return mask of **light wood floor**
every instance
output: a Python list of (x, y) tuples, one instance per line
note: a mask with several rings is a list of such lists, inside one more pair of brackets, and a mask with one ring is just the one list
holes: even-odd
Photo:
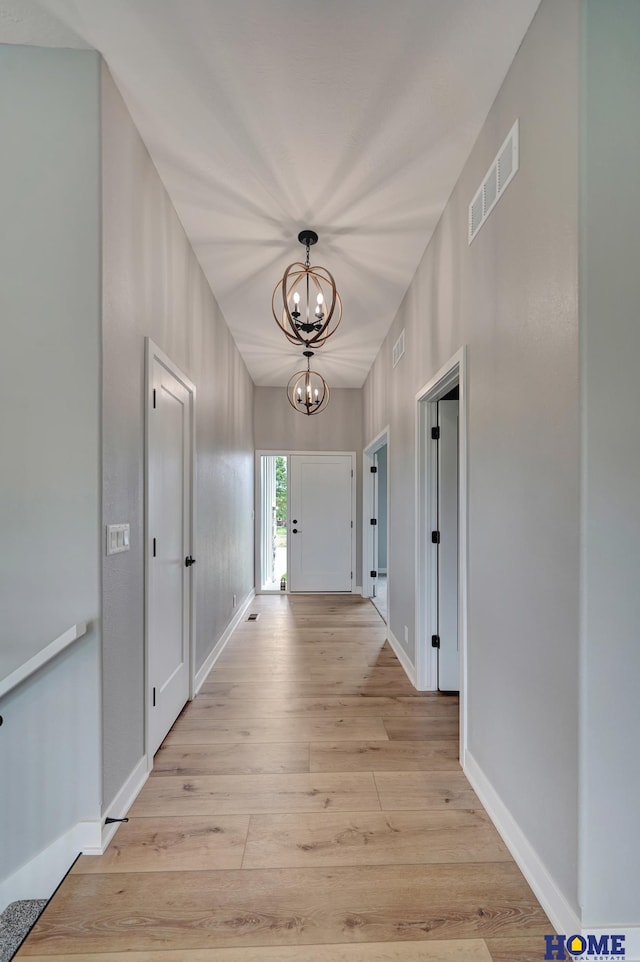
[(544, 935), (553, 929), (457, 765), (458, 698), (415, 692), (386, 641), (386, 627), (370, 603), (350, 596), (261, 596), (252, 605), (260, 620), (241, 623), (196, 700), (185, 708), (156, 756), (154, 771), (104, 856), (81, 858), (54, 897), (18, 956), (35, 960), (90, 962), (536, 962), (544, 957)]

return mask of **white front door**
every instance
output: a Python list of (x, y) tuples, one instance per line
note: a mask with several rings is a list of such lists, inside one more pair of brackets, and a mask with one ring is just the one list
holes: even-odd
[(192, 397), (184, 383), (155, 356), (150, 359), (149, 388), (147, 484), (148, 500), (147, 548), (148, 554), (148, 649), (147, 654), (148, 740), (147, 749), (151, 756), (155, 753), (189, 696), (191, 608), (190, 599), (191, 562), (191, 420), (193, 416)]
[(440, 429), (438, 448), (438, 527), (440, 534), (440, 542), (437, 549), (438, 561), (438, 633), (440, 640), (438, 655), (438, 688), (442, 691), (458, 691), (460, 687), (459, 676), (458, 599), (458, 449), (459, 445), (458, 414), (459, 401), (455, 400), (440, 400), (438, 404), (438, 425)]
[(350, 455), (290, 455), (290, 558), (289, 591), (351, 592), (352, 588), (353, 567), (352, 548), (353, 523), (352, 504), (352, 459)]

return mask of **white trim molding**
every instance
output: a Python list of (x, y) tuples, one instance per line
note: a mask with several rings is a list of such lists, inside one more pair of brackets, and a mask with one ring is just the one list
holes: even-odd
[(463, 345), (415, 395), (416, 408), (415, 517), (415, 603), (416, 673), (418, 690), (437, 691), (438, 683), (437, 649), (431, 648), (430, 636), (437, 633), (437, 567), (434, 550), (428, 533), (437, 527), (437, 513), (436, 462), (431, 440), (431, 428), (436, 426), (436, 402), (458, 384), (459, 390), (459, 449), (458, 454), (459, 476), (458, 583), (458, 621), (460, 664), (460, 758), (464, 758), (467, 744), (467, 629), (468, 555), (468, 395), (467, 348)]
[[(150, 642), (148, 631), (149, 611), (151, 542), (149, 512), (149, 454), (150, 418), (153, 407), (153, 365), (155, 360), (183, 385), (189, 396), (190, 435), (189, 444), (190, 480), (190, 528), (189, 532), (190, 554), (197, 558), (197, 546), (196, 542), (197, 518), (196, 435), (196, 386), (150, 338), (145, 337), (145, 404), (144, 475), (144, 600), (145, 627), (144, 650), (145, 668), (144, 747), (146, 756), (152, 755), (149, 749), (151, 698), (151, 684), (149, 676)], [(189, 578), (189, 696), (193, 697), (195, 689), (195, 656), (196, 634), (196, 591), (197, 577)], [(147, 765), (152, 766), (152, 756)]]
[[(359, 594), (363, 590), (355, 584), (357, 576), (357, 545), (356, 540), (357, 518), (356, 514), (358, 481), (357, 474), (357, 453), (352, 450), (330, 451), (279, 449), (255, 449), (254, 456), (254, 580), (256, 594), (277, 595), (281, 593), (278, 589), (262, 589), (261, 552), (262, 522), (262, 486), (261, 457), (266, 456), (282, 456), (287, 458), (287, 471), (290, 478), (290, 457), (302, 455), (325, 456), (350, 456), (352, 475), (352, 505), (351, 509), (352, 521), (351, 553), (352, 575), (350, 592), (338, 592), (342, 594)], [(291, 539), (287, 536), (287, 572), (291, 571), (290, 553)], [(304, 594), (308, 592), (290, 592), (288, 580), (286, 593)], [(315, 594), (322, 594), (326, 592), (311, 592)], [(290, 492), (288, 488), (287, 496), (289, 500)], [(288, 517), (290, 512), (288, 503)]]
[(117, 822), (107, 825), (103, 823), (108, 817), (117, 818), (122, 818), (126, 816), (133, 803), (146, 782), (153, 765), (153, 758), (149, 761), (146, 754), (139, 761), (113, 800), (104, 811), (101, 837), (97, 846), (84, 846), (82, 852), (86, 855), (100, 855), (105, 852), (121, 823)]
[[(372, 556), (373, 535), (369, 520), (372, 516), (373, 509), (371, 489), (367, 482), (370, 469), (374, 463), (374, 456), (382, 447), (387, 446), (387, 557), (389, 557), (389, 549), (391, 538), (391, 533), (389, 524), (390, 488), (390, 473), (389, 469), (390, 459), (390, 426), (388, 425), (363, 448), (362, 473), (362, 597), (373, 597), (373, 579), (369, 576), (370, 567), (369, 560)], [(387, 624), (390, 620), (389, 593), (387, 599)]]
[(387, 639), (403, 668), (413, 686), (417, 688), (416, 670), (406, 651), (395, 636), (387, 623)]
[(221, 637), (196, 673), (195, 679), (194, 698), (200, 690), (208, 675), (229, 641), (235, 629), (240, 622), (256, 596), (255, 588), (251, 590), (238, 609), (232, 620), (228, 625)]
[[(82, 850), (87, 834), (86, 823), (79, 822), (0, 883), (0, 912), (13, 901), (31, 899), (49, 899)], [(100, 832), (100, 823), (96, 821), (97, 831)]]
[(567, 935), (580, 933), (582, 928), (579, 916), (559, 889), (540, 858), (502, 800), (494, 787), (471, 753), (467, 750), (463, 758), (463, 771), (535, 895), (545, 911), (556, 931)]

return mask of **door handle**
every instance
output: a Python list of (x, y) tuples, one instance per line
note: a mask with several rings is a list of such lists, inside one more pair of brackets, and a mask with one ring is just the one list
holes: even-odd
[(197, 562), (196, 561), (193, 557), (189, 556), (185, 559), (185, 567), (189, 567), (195, 564)]
[(299, 529), (295, 528), (293, 528), (292, 531), (293, 534), (295, 534), (299, 533)]

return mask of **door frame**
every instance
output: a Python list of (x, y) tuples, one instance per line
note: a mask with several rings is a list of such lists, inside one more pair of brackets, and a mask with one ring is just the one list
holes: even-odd
[(459, 445), (458, 454), (459, 476), (458, 583), (458, 622), (460, 665), (460, 758), (464, 760), (467, 743), (467, 610), (468, 584), (468, 428), (467, 405), (468, 389), (467, 348), (465, 344), (416, 394), (416, 437), (415, 572), (416, 677), (418, 690), (436, 691), (438, 683), (437, 651), (431, 647), (431, 635), (437, 634), (437, 566), (436, 547), (431, 543), (430, 532), (437, 528), (437, 456), (430, 437), (432, 428), (438, 425), (436, 403), (458, 383), (459, 387)]
[[(355, 585), (357, 572), (356, 567), (357, 558), (356, 551), (356, 502), (357, 480), (357, 464), (355, 451), (331, 451), (278, 449), (255, 449), (254, 474), (254, 582), (256, 594), (285, 594), (276, 589), (262, 589), (261, 552), (262, 512), (261, 463), (262, 456), (287, 456), (287, 474), (288, 478), (287, 497), (287, 576), (290, 569), (290, 549), (291, 545), (290, 530), (290, 467), (289, 458), (296, 455), (331, 456), (350, 456), (352, 476), (351, 503), (351, 511), (353, 524), (351, 542), (351, 558), (353, 575), (351, 581), (351, 594), (355, 593)], [(289, 581), (287, 577), (286, 594), (289, 594)], [(314, 592), (314, 594), (322, 594), (326, 592)], [(304, 594), (304, 592), (295, 592), (295, 594)]]
[[(190, 515), (189, 538), (191, 546), (191, 554), (197, 558), (196, 527), (196, 386), (147, 335), (145, 343), (144, 489), (144, 748), (149, 772), (153, 766), (153, 757), (149, 751), (149, 719), (151, 707), (149, 668), (150, 641), (148, 632), (149, 618), (149, 599), (151, 544), (149, 509), (149, 429), (150, 413), (153, 407), (152, 384), (152, 371), (154, 360), (160, 364), (183, 385), (189, 396), (189, 408), (191, 427), (189, 443), (190, 481)], [(189, 591), (189, 700), (193, 699), (196, 693), (195, 676), (196, 607), (196, 595), (197, 579), (192, 572)]]
[[(373, 532), (370, 523), (373, 509), (371, 489), (366, 480), (374, 463), (374, 456), (386, 443), (387, 449), (387, 563), (389, 558), (389, 544), (390, 540), (389, 511), (390, 504), (389, 489), (389, 448), (390, 428), (388, 424), (379, 434), (375, 436), (363, 450), (362, 487), (362, 596), (366, 598), (372, 597), (373, 591), (373, 580), (369, 574), (370, 568), (367, 561), (371, 556), (373, 544)], [(389, 587), (389, 581), (387, 572), (387, 624), (390, 624)]]

